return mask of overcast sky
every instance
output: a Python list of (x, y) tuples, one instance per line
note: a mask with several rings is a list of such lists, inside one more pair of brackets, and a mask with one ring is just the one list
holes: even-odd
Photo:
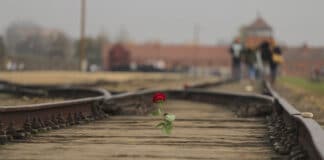
[[(305, 42), (314, 45), (324, 45), (324, 0), (87, 0), (87, 15), (86, 34), (96, 36), (99, 32), (104, 30), (111, 39), (116, 39), (121, 27), (125, 28), (128, 32), (131, 39), (137, 41), (143, 42), (151, 40), (160, 40), (166, 43), (176, 43), (191, 42), (193, 36), (194, 24), (200, 24), (200, 39), (201, 43), (214, 44), (221, 40), (229, 41), (237, 34), (240, 26), (251, 23), (255, 18), (258, 10), (266, 21), (273, 26), (276, 38), (288, 44), (295, 45), (299, 45)], [(61, 29), (65, 31), (70, 37), (77, 38), (79, 35), (79, 24), (80, 0), (0, 0), (0, 34), (4, 34), (6, 29), (11, 22), (22, 20), (29, 20), (46, 27)]]

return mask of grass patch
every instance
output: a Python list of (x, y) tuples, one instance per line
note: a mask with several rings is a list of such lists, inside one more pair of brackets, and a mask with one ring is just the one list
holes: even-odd
[(293, 87), (297, 87), (306, 91), (318, 94), (324, 94), (324, 82), (314, 82), (310, 80), (304, 78), (296, 77), (290, 77), (287, 76), (279, 78), (279, 82), (290, 86)]

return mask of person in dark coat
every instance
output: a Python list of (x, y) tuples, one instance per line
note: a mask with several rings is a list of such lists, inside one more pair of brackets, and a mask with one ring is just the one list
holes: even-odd
[(278, 67), (282, 62), (283, 64), (283, 60), (281, 48), (279, 46), (275, 46), (273, 49), (272, 53), (272, 57), (270, 63), (270, 77), (271, 83), (275, 83), (277, 77), (278, 71)]
[(265, 41), (261, 43), (259, 47), (259, 50), (261, 54), (262, 64), (263, 65), (261, 73), (263, 78), (266, 80), (270, 73), (270, 63), (272, 60), (272, 53), (270, 43), (267, 41)]

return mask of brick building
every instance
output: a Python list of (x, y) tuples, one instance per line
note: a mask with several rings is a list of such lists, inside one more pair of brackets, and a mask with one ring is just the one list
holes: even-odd
[[(172, 44), (149, 43), (139, 44), (133, 44), (130, 43), (121, 45), (129, 52), (124, 58), (128, 61), (118, 60), (114, 60), (110, 58), (109, 53), (113, 46), (113, 44), (105, 44), (102, 51), (103, 69), (109, 70), (112, 62), (117, 64), (128, 63), (129, 66), (135, 65), (135, 66), (151, 64), (158, 66), (162, 69), (173, 69), (178, 68), (199, 67), (223, 69), (229, 69), (230, 65), (230, 55), (228, 52), (229, 45), (224, 45), (220, 46), (214, 45), (204, 45)], [(285, 58), (285, 62), (282, 66), (282, 73), (289, 75), (302, 76), (309, 76), (314, 68), (324, 68), (324, 47), (311, 47), (304, 45), (300, 47), (283, 47), (283, 54)], [(241, 28), (239, 37), (244, 44), (249, 47), (255, 48), (262, 42), (266, 40), (274, 44), (273, 28), (259, 15), (252, 23)]]
[(244, 45), (248, 47), (254, 48), (258, 47), (261, 42), (265, 41), (274, 42), (273, 34), (273, 30), (271, 26), (260, 16), (258, 16), (252, 23), (246, 26), (243, 26), (240, 31), (240, 38)]
[(289, 47), (285, 49), (284, 50), (285, 63), (283, 65), (283, 73), (287, 75), (299, 76), (306, 77), (310, 77), (315, 68), (324, 68), (324, 47), (310, 47), (307, 45), (302, 45), (304, 46), (296, 47)]
[[(163, 67), (168, 70), (178, 68), (198, 67), (215, 68), (228, 68), (230, 61), (230, 56), (228, 52), (228, 46), (197, 45), (175, 44), (145, 43), (147, 44), (123, 44), (123, 47), (129, 51), (129, 57), (131, 65), (135, 65), (138, 66), (143, 65), (147, 65), (151, 64)], [(103, 64), (103, 68), (108, 71), (112, 62), (109, 55), (110, 50), (115, 46), (112, 44), (106, 44), (103, 49), (102, 54)]]
[[(130, 60), (130, 66), (133, 65), (137, 66), (142, 65), (153, 65), (162, 66), (166, 69), (184, 68), (193, 67), (215, 68), (222, 69), (228, 69), (230, 65), (230, 55), (228, 52), (229, 45), (216, 46), (218, 45), (201, 45), (193, 44), (195, 45), (181, 44), (171, 44), (149, 43), (143, 44), (123, 44), (122, 46), (129, 51), (129, 57), (126, 58)], [(242, 27), (240, 34), (240, 37), (247, 45), (255, 47), (259, 45), (262, 41), (267, 40), (272, 40), (272, 29), (261, 17), (257, 17), (255, 21), (249, 25)], [(113, 44), (106, 44), (103, 48), (102, 52), (103, 66), (104, 70), (111, 70), (112, 62), (120, 65), (127, 65), (122, 63), (117, 60), (113, 60), (109, 55), (110, 51), (113, 47)], [(157, 65), (162, 64), (164, 65)]]
[(130, 52), (121, 44), (117, 44), (113, 46), (108, 51), (108, 56), (107, 58), (108, 62), (106, 67), (107, 70), (118, 71), (126, 71), (130, 69)]

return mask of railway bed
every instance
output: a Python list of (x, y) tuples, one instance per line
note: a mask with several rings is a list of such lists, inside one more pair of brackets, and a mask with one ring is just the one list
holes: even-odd
[[(204, 89), (214, 85), (222, 85), (218, 83), (194, 87), (183, 90), (161, 90), (168, 95), (167, 111), (177, 115), (174, 131), (171, 136), (166, 136), (153, 126), (160, 120), (146, 115), (157, 107), (151, 102), (151, 96), (159, 90), (146, 90), (119, 94), (111, 96), (108, 92), (99, 89), (65, 88), (47, 89), (49, 94), (57, 96), (67, 96), (72, 93), (81, 98), (57, 102), (25, 106), (0, 107), (0, 142), (10, 141), (14, 142), (0, 147), (0, 159), (133, 159), (324, 159), (323, 147), (324, 147), (323, 131), (317, 123), (310, 118), (304, 118), (302, 114), (276, 93), (269, 84), (265, 83), (263, 91), (265, 95), (211, 91)], [(23, 86), (27, 89), (35, 89), (38, 87), (29, 87)], [(50, 130), (51, 132), (35, 134)], [(55, 130), (59, 128), (66, 128), (61, 130)]]
[(54, 131), (46, 134), (41, 134), (34, 137), (30, 140), (23, 141), (10, 145), (3, 146), (0, 150), (0, 155), (6, 159), (10, 160), (17, 159), (33, 159), (37, 160), (52, 159), (122, 159), (228, 159), (244, 159), (248, 160), (257, 159), (278, 159), (280, 156), (273, 151), (266, 135), (266, 122), (265, 118), (239, 118), (224, 106), (178, 100), (170, 100), (166, 106), (165, 110), (178, 116), (173, 133), (169, 136), (163, 135), (159, 130), (153, 127), (159, 122), (159, 118), (154, 118), (150, 116), (113, 116), (106, 120), (98, 121), (94, 123), (78, 126), (67, 129)]

